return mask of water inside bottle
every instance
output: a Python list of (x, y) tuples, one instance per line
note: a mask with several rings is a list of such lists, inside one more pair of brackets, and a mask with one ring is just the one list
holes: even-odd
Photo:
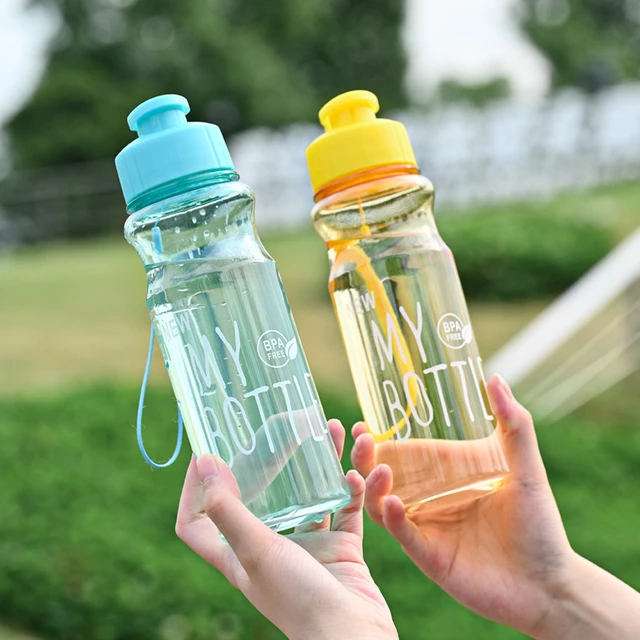
[(483, 369), (452, 254), (445, 245), (423, 235), (401, 236), (379, 234), (347, 243), (335, 249), (330, 287), (364, 418), (376, 442), (376, 463), (385, 463), (392, 467), (394, 478), (393, 492), (404, 500), (409, 512), (453, 505), (484, 495), (500, 486), (509, 471), (495, 430), (495, 422), (487, 396)]
[(193, 260), (156, 265), (149, 268), (149, 305), (169, 375), (178, 400), (192, 448), (196, 455), (214, 453), (222, 457), (232, 469), (240, 487), (244, 502), (253, 513), (274, 529), (281, 530), (319, 519), (348, 502), (348, 491), (298, 336), (275, 263), (266, 260), (240, 264), (232, 260)]

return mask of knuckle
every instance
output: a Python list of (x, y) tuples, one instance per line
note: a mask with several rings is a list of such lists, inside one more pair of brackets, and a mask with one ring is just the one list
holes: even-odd
[(203, 507), (208, 516), (213, 520), (224, 510), (225, 500), (224, 492), (216, 491), (210, 482), (203, 485)]
[(186, 543), (189, 536), (190, 530), (191, 519), (186, 518), (184, 514), (178, 514), (176, 520), (174, 529), (177, 536), (180, 540)]
[(381, 509), (376, 505), (366, 504), (365, 509), (370, 519), (379, 526), (384, 527), (384, 524)]
[(280, 565), (281, 547), (281, 538), (276, 534), (277, 537), (262, 545), (244, 551), (241, 563), (246, 572), (249, 576), (254, 575), (262, 571), (265, 567), (267, 563), (273, 563), (274, 567)]
[(521, 423), (533, 423), (533, 419), (532, 415), (529, 410), (524, 407), (520, 405), (517, 412), (515, 414), (517, 421)]
[(189, 528), (188, 523), (178, 519), (175, 525), (175, 532), (177, 536), (183, 543), (188, 544), (189, 538)]

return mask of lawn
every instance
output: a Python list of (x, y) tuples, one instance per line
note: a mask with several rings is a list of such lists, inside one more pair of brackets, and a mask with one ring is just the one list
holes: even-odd
[[(107, 238), (68, 245), (64, 244), (39, 247), (0, 259), (0, 298), (2, 305), (0, 316), (0, 395), (53, 389), (71, 385), (77, 381), (122, 379), (133, 383), (140, 379), (148, 345), (149, 320), (145, 303), (146, 287), (144, 270), (134, 250), (123, 239)], [(318, 383), (328, 387), (341, 388), (352, 383), (326, 285), (327, 259), (323, 243), (311, 232), (266, 237), (267, 246), (278, 262), (307, 354)], [(537, 301), (531, 303), (505, 304), (493, 303), (474, 306), (472, 310), (476, 333), (487, 354), (491, 353), (536, 314), (545, 304)], [(161, 358), (156, 358), (154, 380), (168, 382)]]
[[(0, 401), (0, 503), (3, 516), (0, 525), (0, 617), (9, 623), (58, 640), (209, 640), (217, 638), (257, 640), (281, 637), (213, 570), (179, 542), (173, 532), (175, 510), (188, 454), (187, 448), (173, 468), (154, 472), (142, 462), (135, 445), (133, 418), (138, 389), (124, 385), (90, 385), (55, 397)], [(640, 589), (640, 549), (637, 544), (640, 516), (637, 488), (640, 477), (640, 432), (635, 421), (608, 425), (606, 429), (589, 417), (593, 412), (589, 408), (560, 427), (540, 427), (539, 434), (549, 473), (574, 547)], [(504, 640), (522, 637), (472, 615), (424, 578), (383, 531), (367, 522), (366, 558), (392, 609), (402, 638)], [(174, 404), (168, 388), (151, 388), (148, 401), (149, 446), (156, 455), (165, 451), (173, 429)], [(324, 391), (322, 395), (327, 412), (350, 423), (359, 416), (356, 405)], [(166, 631), (171, 627), (186, 628), (184, 633)], [(631, 388), (629, 384), (624, 395), (630, 405)], [(225, 636), (222, 629), (230, 627), (236, 631)]]
[(19, 632), (0, 625), (0, 640), (36, 640), (36, 638), (32, 635)]

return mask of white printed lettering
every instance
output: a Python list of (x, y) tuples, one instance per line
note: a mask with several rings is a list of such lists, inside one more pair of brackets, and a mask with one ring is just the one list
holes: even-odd
[[(413, 371), (409, 371), (404, 375), (403, 382), (404, 391), (413, 417), (420, 426), (424, 427), (428, 427), (433, 420), (434, 414), (432, 405), (428, 397), (424, 383), (421, 377)], [(420, 396), (424, 404), (428, 411), (428, 417), (424, 418), (420, 416), (417, 406), (413, 399), (409, 383), (413, 379), (420, 392)]]
[(367, 291), (364, 295), (360, 294), (359, 296), (366, 311), (370, 311), (375, 309), (375, 296), (373, 291)]
[(422, 343), (421, 336), (423, 325), (422, 307), (419, 301), (416, 301), (416, 324), (414, 325), (404, 307), (400, 305), (399, 309), (400, 313), (408, 325), (413, 335), (421, 357), (423, 364), (427, 364), (427, 357)]
[[(174, 313), (173, 317), (178, 326), (183, 333), (188, 331), (190, 322), (191, 315), (188, 313)], [(194, 328), (196, 328), (195, 321), (194, 324)]]
[(287, 381), (282, 381), (272, 384), (273, 388), (277, 388), (281, 389), (284, 396), (287, 412), (289, 419), (290, 425), (298, 446), (302, 445), (301, 444), (301, 440), (298, 433), (295, 423), (292, 410), (290, 398), (288, 391), (285, 386), (292, 384), (288, 379)]
[[(251, 454), (254, 450), (256, 446), (256, 436), (250, 424), (242, 403), (232, 396), (225, 397), (223, 407), (223, 411), (228, 429), (235, 444), (239, 451), (247, 455)], [(244, 429), (242, 425), (239, 418), (241, 418), (244, 425)]]
[(272, 454), (276, 452), (269, 428), (267, 419), (265, 415), (261, 400), (259, 396), (263, 393), (270, 391), (268, 386), (263, 386), (257, 388), (250, 392), (244, 394), (245, 399), (252, 397), (256, 400), (258, 410), (262, 425), (261, 425), (265, 432), (269, 449)]
[(474, 416), (470, 403), (465, 373), (464, 375), (463, 367), (467, 366), (467, 361), (457, 361), (455, 362), (451, 362), (450, 366), (457, 369), (460, 377), (465, 403), (470, 419), (473, 423), (475, 420)]
[(385, 371), (385, 361), (383, 354), (390, 364), (393, 360), (393, 348), (392, 339), (395, 340), (396, 350), (405, 364), (407, 363), (407, 359), (401, 344), (397, 326), (393, 319), (391, 314), (387, 311), (386, 316), (386, 325), (387, 337), (386, 344), (380, 329), (375, 320), (371, 318), (371, 327), (375, 345), (379, 357), (381, 370)]
[(471, 358), (468, 359), (469, 364), (474, 380), (475, 386), (482, 408), (484, 416), (487, 420), (493, 421), (494, 418), (490, 411), (487, 411), (483, 390), (486, 390), (486, 382), (482, 364), (482, 360), (478, 355), (477, 359), (477, 363), (483, 386), (481, 389)]
[(448, 366), (445, 364), (440, 364), (426, 369), (422, 372), (426, 375), (430, 373), (433, 373), (437, 388), (442, 410), (446, 425), (450, 428), (451, 424), (449, 414), (449, 410), (447, 406), (439, 376), (439, 371), (446, 370)]
[(185, 342), (185, 348), (189, 358), (192, 368), (198, 373), (195, 377), (199, 388), (199, 392), (201, 396), (206, 396), (213, 395), (217, 390), (215, 383), (221, 379), (221, 375), (212, 349), (210, 343), (205, 335), (200, 335), (200, 341), (204, 357), (203, 363), (199, 359), (197, 350), (193, 348), (191, 344)]
[[(396, 432), (397, 440), (403, 441), (410, 437), (411, 429), (409, 418), (399, 399), (399, 395), (395, 386), (391, 380), (384, 380), (382, 383), (383, 388), (391, 418), (394, 423), (394, 428)], [(404, 421), (406, 428), (406, 432), (404, 436), (401, 436), (398, 425)], [(396, 420), (395, 413), (400, 414), (400, 418)], [(393, 395), (393, 398), (389, 396), (391, 391)]]
[(233, 324), (235, 341), (235, 351), (227, 340), (220, 328), (221, 327), (216, 327), (215, 331), (231, 355), (235, 365), (242, 384), (245, 387), (247, 383), (246, 378), (239, 360), (240, 346), (240, 339), (237, 322), (234, 320)]
[[(313, 440), (320, 442), (324, 440), (324, 436), (322, 433), (317, 435), (314, 429), (314, 424), (309, 414), (309, 410), (304, 399), (300, 385), (297, 377), (293, 374), (293, 381), (295, 386), (306, 417)], [(317, 412), (314, 406), (314, 414), (319, 417)]]
[[(312, 402), (314, 405), (318, 405), (318, 407), (315, 407), (316, 412), (322, 417), (322, 413), (319, 408), (319, 402), (317, 399), (317, 393), (315, 389), (311, 375), (305, 371), (304, 376), (308, 392)], [(322, 426), (322, 430), (324, 434), (328, 433), (328, 428), (326, 424), (324, 418), (321, 421)]]

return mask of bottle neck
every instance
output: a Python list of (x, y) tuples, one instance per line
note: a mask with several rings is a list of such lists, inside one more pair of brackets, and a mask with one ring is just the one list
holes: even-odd
[[(254, 226), (254, 194), (247, 185), (237, 180), (207, 180), (190, 183), (191, 189), (185, 191), (185, 183), (172, 189), (157, 193), (152, 202), (130, 214), (125, 223), (125, 237), (135, 248), (147, 267), (175, 261), (183, 262), (197, 260), (241, 258), (246, 254), (257, 255), (263, 252)], [(158, 200), (159, 195), (165, 196)]]
[(325, 185), (314, 194), (314, 201), (318, 202), (330, 196), (355, 186), (383, 178), (404, 175), (419, 174), (419, 170), (415, 165), (407, 164), (392, 164), (368, 169), (341, 177)]
[(202, 188), (222, 183), (239, 181), (239, 176), (235, 171), (229, 170), (212, 170), (184, 177), (159, 185), (141, 194), (129, 203), (127, 207), (127, 213), (131, 215), (157, 202)]
[(416, 172), (414, 166), (410, 172), (385, 173), (381, 176), (352, 185), (325, 197), (316, 204), (311, 215), (314, 226), (329, 248), (335, 248), (375, 237), (437, 233), (433, 221), (433, 209), (434, 191), (433, 186), (429, 180)]

